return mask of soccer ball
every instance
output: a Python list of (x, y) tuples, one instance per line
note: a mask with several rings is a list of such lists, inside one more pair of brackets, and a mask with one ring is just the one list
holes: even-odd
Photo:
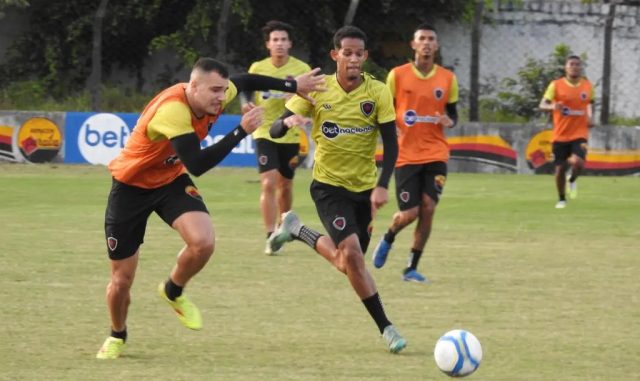
[(474, 372), (480, 364), (483, 354), (481, 345), (478, 339), (471, 333), (465, 330), (458, 329), (447, 332), (441, 336), (437, 342), (434, 351), (434, 356), (436, 364), (441, 371), (452, 377), (464, 377)]

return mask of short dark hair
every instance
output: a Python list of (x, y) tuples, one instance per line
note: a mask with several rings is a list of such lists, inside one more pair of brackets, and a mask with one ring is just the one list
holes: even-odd
[(582, 58), (577, 55), (571, 55), (567, 56), (567, 57), (565, 61), (565, 64), (569, 61), (574, 59), (579, 61), (583, 61), (580, 59)]
[(363, 40), (366, 48), (367, 40), (367, 36), (362, 30), (354, 26), (348, 25), (342, 27), (336, 31), (333, 37), (333, 43), (335, 49), (341, 49), (341, 43), (342, 39), (347, 38), (354, 38)]
[(270, 33), (274, 31), (283, 31), (287, 32), (289, 39), (292, 40), (292, 35), (293, 27), (288, 23), (276, 20), (269, 20), (262, 29), (264, 40), (265, 42), (269, 41), (270, 37)]
[(437, 30), (432, 25), (427, 22), (424, 22), (420, 24), (415, 28), (414, 33), (420, 30), (425, 30), (432, 31), (437, 34)]
[(202, 57), (197, 60), (193, 67), (194, 70), (199, 69), (207, 73), (212, 72), (217, 72), (221, 77), (225, 78), (229, 78), (229, 72), (225, 64), (219, 61), (212, 58), (206, 57)]

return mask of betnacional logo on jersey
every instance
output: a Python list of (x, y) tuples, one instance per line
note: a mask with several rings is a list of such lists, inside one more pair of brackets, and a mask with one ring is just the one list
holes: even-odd
[(564, 106), (561, 110), (561, 114), (564, 116), (581, 116), (585, 115), (585, 111), (581, 110), (577, 110), (568, 108), (569, 107)]
[(410, 109), (404, 112), (403, 119), (404, 123), (407, 127), (411, 127), (415, 124), (419, 122), (436, 124), (439, 120), (439, 118), (435, 116), (428, 116), (430, 115), (423, 116), (417, 115), (415, 110)]
[(357, 127), (339, 127), (336, 123), (329, 121), (324, 121), (320, 127), (322, 133), (325, 137), (329, 139), (333, 139), (340, 135), (344, 135), (363, 134), (370, 133), (375, 130), (373, 126)]
[(371, 101), (364, 101), (360, 103), (360, 107), (361, 111), (364, 115), (368, 117), (372, 114), (375, 108), (375, 102)]
[(332, 223), (333, 227), (341, 231), (345, 228), (346, 224), (346, 221), (344, 217), (339, 216), (334, 219)]
[(436, 99), (437, 100), (442, 100), (442, 99), (444, 95), (444, 90), (441, 88), (438, 88), (434, 89), (434, 96)]

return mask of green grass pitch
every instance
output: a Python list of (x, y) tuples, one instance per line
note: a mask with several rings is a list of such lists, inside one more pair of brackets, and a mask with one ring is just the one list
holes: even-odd
[[(370, 265), (371, 250), (386, 228), (395, 209), (395, 200), (379, 212), (366, 262), (375, 279), (389, 317), (409, 341), (407, 349), (399, 355), (389, 354), (373, 322), (343, 276), (301, 242), (288, 243), (282, 254), (271, 258), (262, 254), (265, 239), (258, 207), (259, 185), (256, 169), (216, 169), (195, 180), (209, 207), (217, 236), (216, 252), (206, 268), (185, 289), (204, 314), (204, 330), (197, 332), (185, 330), (156, 293), (156, 285), (167, 277), (182, 242), (156, 215), (150, 219), (133, 291), (128, 323), (129, 338), (124, 357), (115, 361), (96, 361), (95, 354), (108, 333), (109, 324), (104, 292), (110, 275), (103, 235), (103, 215), (111, 180), (105, 167), (0, 164), (0, 221), (0, 322), (0, 380), (303, 380), (447, 380), (433, 362), (433, 347), (440, 334), (457, 327), (472, 331), (483, 344), (484, 360), (470, 380), (513, 381), (560, 381), (631, 380), (640, 376), (640, 179), (636, 177), (581, 177), (579, 198), (562, 210), (554, 210), (555, 192), (551, 176), (450, 174), (435, 219), (434, 229), (420, 268), (432, 281), (431, 285), (408, 284), (399, 280), (410, 246), (412, 226), (399, 234), (387, 265), (379, 271)], [(294, 208), (309, 226), (321, 228), (308, 192), (311, 171), (299, 170), (296, 175)]]

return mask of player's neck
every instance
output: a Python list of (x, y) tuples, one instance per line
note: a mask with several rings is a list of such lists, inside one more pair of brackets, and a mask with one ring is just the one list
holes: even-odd
[(338, 74), (337, 72), (336, 77), (339, 84), (345, 92), (349, 93), (350, 92), (357, 88), (363, 81), (363, 79), (362, 75), (358, 75), (357, 77), (353, 79), (343, 75)]
[(287, 63), (289, 59), (289, 55), (285, 55), (287, 56), (271, 56), (270, 59), (273, 66), (278, 67), (278, 68), (283, 66)]
[(580, 75), (575, 77), (565, 76), (566, 80), (572, 84), (575, 85), (579, 83), (581, 79)]
[(419, 56), (415, 58), (413, 62), (415, 67), (424, 75), (427, 75), (433, 68), (435, 66), (433, 57), (427, 57)]

